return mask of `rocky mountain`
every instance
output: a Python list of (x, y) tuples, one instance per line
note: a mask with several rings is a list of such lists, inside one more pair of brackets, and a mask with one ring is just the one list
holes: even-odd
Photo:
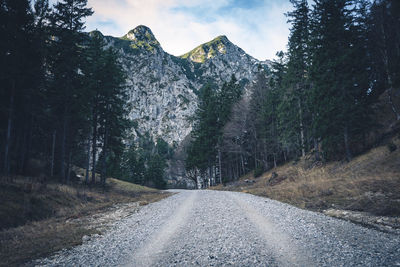
[[(221, 85), (234, 75), (248, 95), (250, 83), (261, 68), (268, 70), (271, 63), (270, 61), (259, 61), (247, 54), (240, 48), (229, 41), (226, 36), (220, 36), (206, 43), (179, 57), (171, 55), (164, 51), (150, 29), (141, 25), (130, 31), (122, 37), (103, 36), (107, 44), (119, 52), (121, 62), (127, 74), (127, 85), (129, 94), (130, 110), (130, 118), (135, 121), (137, 126), (134, 135), (138, 136), (147, 133), (154, 139), (161, 137), (179, 151), (183, 148), (179, 145), (189, 134), (192, 128), (192, 123), (189, 119), (194, 113), (197, 107), (198, 99), (198, 93), (202, 86), (209, 82)], [(181, 180), (185, 172), (182, 159), (174, 159), (169, 162), (168, 177), (173, 180)]]
[(124, 68), (127, 74), (127, 83), (131, 107), (130, 118), (137, 122), (138, 127), (137, 134), (143, 134), (147, 132), (154, 138), (161, 137), (170, 144), (178, 144), (191, 132), (191, 123), (187, 118), (192, 116), (197, 106), (197, 93), (205, 83), (212, 82), (219, 84), (230, 80), (232, 73), (245, 88), (254, 77), (260, 65), (267, 69), (270, 61), (259, 61), (245, 53), (242, 49), (230, 42), (226, 36), (220, 36), (207, 43), (201, 45), (189, 52), (179, 57), (171, 55), (164, 51), (150, 29), (141, 25), (130, 31), (121, 38), (108, 36), (104, 37), (107, 43), (118, 51)]

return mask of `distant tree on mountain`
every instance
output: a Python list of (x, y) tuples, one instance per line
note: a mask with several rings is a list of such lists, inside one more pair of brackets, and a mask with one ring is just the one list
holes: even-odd
[(194, 116), (194, 125), (191, 135), (192, 141), (189, 145), (186, 163), (186, 168), (188, 172), (194, 172), (196, 177), (201, 177), (201, 182), (203, 185), (213, 183), (216, 176), (215, 166), (219, 166), (219, 173), (221, 178), (223, 155), (221, 152), (222, 142), (223, 128), (230, 118), (233, 105), (239, 100), (242, 92), (240, 87), (237, 82), (236, 78), (232, 76), (230, 82), (224, 83), (220, 90), (210, 84), (206, 84), (200, 91), (198, 108)]

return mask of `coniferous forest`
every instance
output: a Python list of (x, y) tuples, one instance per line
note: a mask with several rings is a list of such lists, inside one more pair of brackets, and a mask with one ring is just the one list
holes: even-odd
[[(366, 150), (372, 145), (371, 133), (380, 126), (372, 107), (381, 100), (389, 105), (394, 116), (400, 120), (400, 111), (392, 99), (400, 93), (400, 3), (394, 0), (367, 1), (363, 0), (315, 0), (311, 6), (304, 0), (291, 0), (294, 9), (286, 14), (291, 29), (286, 52), (277, 52), (277, 58), (267, 70), (260, 67), (250, 95), (246, 97), (241, 86), (234, 76), (221, 87), (209, 82), (200, 91), (198, 109), (193, 117), (194, 127), (187, 146), (185, 164), (187, 176), (197, 183), (200, 176), (203, 186), (231, 181), (253, 170), (256, 175), (285, 162), (310, 154), (314, 156), (316, 161), (351, 160), (353, 156)], [(49, 0), (1, 0), (0, 78), (1, 90), (0, 120), (1, 170), (5, 176), (31, 174), (36, 169), (45, 170), (44, 175), (65, 183), (70, 183), (72, 165), (86, 169), (85, 183), (95, 182), (95, 174), (100, 173), (102, 184), (109, 175), (142, 184), (149, 181), (161, 188), (166, 185), (162, 178), (167, 160), (171, 158), (169, 146), (162, 138), (154, 141), (144, 136), (139, 144), (130, 143), (129, 134), (134, 124), (127, 119), (128, 99), (124, 85), (125, 75), (116, 52), (107, 46), (97, 30), (86, 34), (84, 20), (94, 12), (87, 6), (87, 0), (63, 0), (50, 7)]]
[[(256, 176), (280, 164), (311, 154), (316, 161), (351, 160), (353, 156), (362, 153), (373, 145), (379, 139), (372, 133), (382, 127), (376, 115), (378, 108), (373, 108), (379, 102), (383, 102), (390, 107), (391, 113), (383, 116), (394, 116), (399, 121), (400, 111), (392, 99), (400, 94), (400, 2), (392, 0), (373, 1), (353, 0), (315, 0), (311, 6), (304, 0), (291, 0), (294, 10), (285, 14), (291, 26), (286, 53), (279, 51), (270, 71), (260, 71), (252, 89), (251, 98), (240, 98), (240, 90), (234, 78), (219, 89), (211, 90), (209, 85), (204, 87), (201, 96), (191, 143), (189, 147), (186, 167), (193, 180), (205, 186), (216, 183), (223, 183), (235, 180), (252, 170)], [(201, 177), (199, 182), (196, 177)]]
[[(86, 169), (85, 182), (95, 184), (97, 173), (101, 175), (101, 184), (105, 184), (106, 177), (110, 175), (143, 184), (145, 178), (159, 187), (164, 188), (163, 173), (147, 170), (144, 164), (163, 170), (166, 160), (154, 149), (155, 145), (151, 140), (146, 149), (156, 152), (139, 154), (138, 150), (133, 151), (127, 141), (132, 124), (127, 118), (127, 97), (125, 84), (125, 74), (118, 60), (117, 52), (107, 47), (101, 34), (97, 30), (86, 34), (84, 20), (94, 12), (87, 5), (87, 0), (71, 0), (59, 1), (51, 7), (48, 0), (2, 0), (0, 6), (1, 32), (0, 91), (1, 106), (0, 132), (1, 138), (1, 170), (4, 176), (9, 177), (15, 175), (39, 175), (67, 183), (71, 183), (72, 166), (78, 166)], [(135, 165), (131, 160), (135, 157)], [(134, 167), (134, 172), (128, 171)]]

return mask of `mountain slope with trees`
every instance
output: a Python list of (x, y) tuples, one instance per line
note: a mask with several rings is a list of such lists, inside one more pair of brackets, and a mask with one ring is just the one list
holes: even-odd
[[(236, 180), (242, 175), (254, 170), (256, 176), (279, 165), (311, 154), (316, 162), (327, 162), (341, 160), (351, 161), (354, 156), (364, 152), (381, 141), (385, 134), (395, 134), (398, 130), (398, 113), (399, 83), (394, 82), (399, 75), (399, 68), (395, 68), (399, 61), (399, 7), (397, 1), (373, 1), (335, 0), (331, 1), (317, 0), (310, 6), (306, 0), (292, 0), (294, 10), (286, 14), (291, 25), (287, 53), (277, 52), (278, 59), (272, 63), (271, 74), (260, 69), (250, 89), (251, 95), (237, 100), (230, 112), (229, 119), (222, 129), (221, 140), (218, 147), (220, 153), (211, 153), (194, 166), (200, 172), (204, 167), (204, 162), (209, 162), (206, 169), (196, 179), (209, 181), (202, 186)], [(199, 119), (198, 125), (206, 124), (204, 128), (216, 126), (211, 118), (217, 114), (211, 108), (203, 114), (212, 114), (208, 117)], [(202, 139), (211, 140), (215, 135), (211, 132), (205, 137), (198, 136), (193, 130), (194, 144)], [(378, 106), (390, 106), (391, 112), (380, 112)], [(200, 156), (204, 154), (200, 149), (188, 153)], [(188, 168), (193, 168), (192, 158), (188, 157)], [(223, 175), (223, 179), (215, 178)]]

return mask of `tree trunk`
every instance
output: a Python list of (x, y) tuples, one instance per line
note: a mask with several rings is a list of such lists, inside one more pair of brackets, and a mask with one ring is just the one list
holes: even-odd
[(90, 136), (87, 141), (87, 157), (86, 166), (85, 183), (88, 184), (89, 182), (89, 177), (90, 161), (90, 147), (91, 149), (90, 142)]
[(348, 129), (347, 125), (344, 129), (344, 140), (346, 155), (346, 160), (349, 161), (350, 161), (352, 157), (349, 144)]
[(207, 180), (208, 184), (208, 189), (211, 185), (212, 171), (211, 166), (209, 166), (208, 171), (209, 169), (208, 182)]
[(299, 115), (299, 119), (300, 133), (301, 147), (302, 157), (305, 157), (305, 140), (304, 133), (303, 120), (302, 107), (300, 97), (298, 99)]
[(240, 156), (241, 162), (242, 172), (243, 176), (245, 173), (245, 169), (243, 155), (242, 153)]
[(12, 119), (14, 111), (14, 102), (15, 86), (15, 82), (13, 79), (11, 91), (10, 102), (8, 118), (7, 130), (5, 146), (4, 163), (4, 172), (5, 176), (9, 176), (10, 174), (10, 168), (9, 151), (11, 139)]
[(68, 157), (67, 168), (66, 183), (69, 184), (70, 184), (71, 167), (71, 163), (72, 153), (71, 149), (68, 150), (70, 150), (68, 154), (69, 155)]
[(20, 157), (20, 171), (22, 174), (25, 173), (25, 165), (27, 158), (29, 159), (31, 144), (32, 140), (32, 136), (33, 120), (34, 118), (32, 114), (32, 108), (31, 110), (31, 117), (29, 125), (28, 123), (28, 128), (25, 134), (24, 135), (23, 144)]
[(103, 153), (102, 168), (101, 177), (103, 188), (105, 187), (106, 177), (106, 163), (107, 151), (108, 135), (108, 131), (106, 126), (105, 128), (104, 140), (103, 145)]
[(236, 154), (235, 163), (235, 180), (238, 180), (240, 176), (239, 161), (238, 157)]
[(263, 146), (264, 148), (264, 149), (263, 166), (264, 164), (263, 168), (264, 166), (264, 171), (267, 171), (269, 167), (268, 164), (268, 155), (266, 143), (265, 141)]
[(400, 120), (400, 115), (396, 108), (396, 107), (392, 100), (392, 93), (393, 89), (391, 86), (388, 91), (388, 97), (389, 95), (388, 99), (389, 103), (391, 106), (391, 108), (396, 118), (396, 120)]
[(315, 159), (316, 161), (320, 161), (321, 160), (320, 158), (320, 154), (319, 149), (318, 142), (316, 138), (313, 138), (315, 155)]
[(18, 172), (21, 174), (23, 174), (25, 158), (27, 143), (28, 133), (29, 135), (29, 129), (25, 131), (24, 131), (22, 139), (22, 144), (20, 148), (19, 162), (18, 165)]
[(219, 148), (218, 150), (218, 156), (219, 172), (219, 176), (220, 184), (222, 184), (222, 167), (221, 156), (221, 152)]
[(63, 128), (61, 142), (61, 146), (60, 169), (62, 181), (65, 182), (66, 173), (65, 170), (65, 162), (66, 144), (67, 126), (68, 126), (67, 117), (67, 107), (64, 108), (63, 123)]
[(51, 168), (50, 175), (52, 178), (54, 175), (54, 169), (55, 155), (55, 151), (56, 135), (56, 131), (55, 129), (53, 133), (52, 148), (51, 164)]
[(96, 172), (96, 163), (97, 145), (97, 113), (95, 109), (94, 108), (93, 115), (92, 136), (92, 181), (91, 179), (92, 184), (95, 184), (96, 180), (95, 176)]
[(197, 170), (195, 170), (195, 174), (196, 182), (197, 189), (201, 189), (201, 185), (199, 177), (197, 173)]
[[(392, 100), (393, 83), (392, 76), (389, 69), (389, 60), (388, 53), (386, 45), (385, 45), (382, 52), (383, 59), (386, 76), (387, 80), (388, 87), (388, 101), (394, 114), (396, 118), (396, 120), (400, 120), (400, 115), (397, 109)], [(385, 43), (387, 39), (385, 29), (383, 24), (381, 21), (381, 29), (383, 37), (383, 42)]]

